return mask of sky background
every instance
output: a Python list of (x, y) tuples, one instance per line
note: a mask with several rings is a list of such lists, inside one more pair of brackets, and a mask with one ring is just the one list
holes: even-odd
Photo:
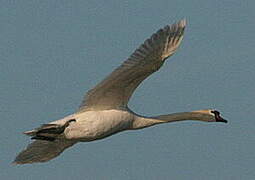
[[(1, 120), (0, 179), (10, 180), (45, 179), (120, 179), (125, 180), (142, 179), (151, 180), (155, 179), (202, 180), (253, 180), (255, 176), (254, 166), (255, 160), (255, 119), (255, 95), (255, 63), (254, 59), (255, 35), (255, 0), (195, 0), (191, 1), (183, 0), (133, 0), (123, 1), (111, 0), (103, 1), (81, 0), (73, 1), (63, 0), (25, 1), (3, 0), (0, 7), (0, 110)], [(164, 124), (141, 130), (123, 132), (99, 141), (78, 144), (67, 150), (59, 157), (46, 163), (20, 166), (10, 165), (17, 153), (27, 146), (31, 140), (21, 133), (45, 123), (59, 119), (76, 111), (85, 92), (94, 86), (130, 55), (149, 36), (163, 26), (173, 23), (183, 18), (187, 18), (187, 26), (182, 44), (177, 53), (168, 60), (161, 69), (141, 84), (130, 101), (129, 107), (139, 114), (148, 115), (156, 115), (177, 112), (214, 108), (222, 112), (223, 117), (229, 120), (229, 124), (196, 122), (192, 121)]]

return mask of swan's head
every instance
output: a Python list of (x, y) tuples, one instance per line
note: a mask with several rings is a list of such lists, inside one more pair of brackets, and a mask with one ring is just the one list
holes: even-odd
[(229, 122), (220, 116), (220, 112), (216, 110), (214, 110), (208, 109), (210, 110), (207, 110), (193, 111), (196, 112), (200, 114), (204, 117), (206, 121), (213, 122), (221, 122), (225, 123)]
[(220, 112), (216, 110), (211, 110), (210, 113), (213, 114), (216, 122), (222, 122), (226, 123), (229, 122), (220, 116)]

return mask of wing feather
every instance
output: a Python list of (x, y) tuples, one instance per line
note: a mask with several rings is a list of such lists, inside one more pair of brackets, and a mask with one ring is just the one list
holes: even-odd
[(139, 48), (135, 50), (133, 54), (117, 68), (107, 77), (92, 89), (88, 91), (78, 111), (79, 112), (90, 110), (118, 109), (127, 107), (127, 104), (132, 94), (139, 84), (146, 78), (151, 74), (159, 69), (163, 65), (164, 61), (174, 53), (179, 46), (183, 37), (184, 31), (186, 24), (186, 20), (182, 20), (172, 25), (168, 25), (163, 28), (159, 30), (143, 43)]

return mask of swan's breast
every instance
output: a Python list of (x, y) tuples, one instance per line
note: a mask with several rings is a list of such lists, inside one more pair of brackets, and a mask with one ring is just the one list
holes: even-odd
[(66, 128), (65, 132), (66, 138), (71, 139), (80, 139), (84, 141), (89, 141), (102, 138), (127, 129), (130, 127), (133, 121), (134, 117), (134, 115), (127, 111), (115, 110), (106, 110), (102, 111), (89, 111), (81, 113), (75, 115), (76, 122), (71, 124), (70, 126)]

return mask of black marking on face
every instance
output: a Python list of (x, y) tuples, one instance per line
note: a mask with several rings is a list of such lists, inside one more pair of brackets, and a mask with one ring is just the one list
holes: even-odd
[(216, 116), (215, 117), (216, 122), (222, 122), (227, 123), (228, 121), (224, 119), (220, 116), (220, 112), (216, 110), (210, 112), (212, 113)]

